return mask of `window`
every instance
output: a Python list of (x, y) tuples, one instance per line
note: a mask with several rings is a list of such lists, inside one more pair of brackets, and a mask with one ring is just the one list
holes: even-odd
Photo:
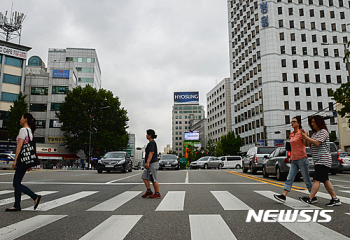
[(293, 15), (293, 8), (290, 8), (288, 9), (289, 15)]
[(324, 56), (328, 56), (328, 48), (324, 48), (323, 50), (324, 52)]
[(303, 9), (299, 9), (299, 14), (300, 16), (304, 16), (304, 12)]
[(330, 25), (332, 26), (331, 27), (332, 31), (336, 31), (336, 24), (334, 23)]
[(299, 87), (296, 87), (295, 90), (295, 96), (299, 96)]
[(296, 46), (293, 46), (291, 47), (292, 55), (294, 55), (296, 54)]
[(284, 95), (288, 95), (288, 87), (283, 87), (283, 91)]
[(334, 11), (330, 11), (330, 18), (335, 18), (335, 16)]
[[(3, 81), (4, 83), (8, 83), (18, 85), (22, 84), (21, 83), (21, 77), (7, 74), (3, 74)], [(0, 57), (1, 59), (1, 55)]]
[(293, 33), (291, 33), (290, 37), (291, 35), (291, 41), (295, 41), (295, 34)]
[(333, 6), (333, 0), (329, 0), (329, 6)]
[(46, 112), (47, 110), (47, 104), (30, 104), (29, 111), (34, 112)]
[(313, 55), (316, 56), (318, 55), (318, 49), (317, 48), (313, 48)]
[(66, 57), (66, 62), (77, 62), (90, 63), (94, 63), (95, 61), (95, 59), (93, 58), (86, 58), (70, 57)]
[(319, 62), (318, 61), (314, 61), (314, 69), (319, 69)]
[(342, 32), (346, 32), (346, 24), (342, 24), (341, 26), (342, 28)]
[(78, 78), (78, 82), (87, 83), (94, 83), (94, 78)]
[(321, 89), (322, 88), (317, 88), (316, 90), (317, 96), (322, 96)]
[(330, 66), (329, 61), (326, 61), (325, 64), (325, 69), (330, 69)]
[(315, 28), (315, 22), (311, 22), (311, 29), (314, 30)]
[(293, 60), (292, 63), (293, 61), (293, 68), (297, 68), (297, 60)]
[(305, 29), (305, 22), (303, 21), (300, 22), (300, 27), (301, 29)]
[(31, 87), (31, 95), (48, 95), (48, 87)]
[(281, 60), (281, 65), (282, 67), (286, 67), (286, 60), (284, 59)]
[(23, 62), (23, 60), (21, 59), (16, 58), (8, 56), (5, 56), (5, 60), (4, 64), (7, 65), (13, 66), (16, 67), (20, 67), (21, 69)]
[(285, 54), (285, 46), (280, 46), (280, 50), (281, 54)]
[(341, 19), (345, 19), (345, 15), (344, 12), (340, 12), (340, 17)]
[(317, 74), (316, 73), (315, 78), (316, 83), (319, 83), (320, 81), (320, 76), (321, 75)]
[(317, 42), (316, 35), (312, 35), (312, 42)]
[(299, 74), (295, 73), (293, 75), (294, 82), (298, 82), (298, 75)]
[(306, 89), (306, 96), (311, 96), (311, 93), (310, 88), (306, 88), (305, 91)]
[(342, 80), (340, 75), (338, 75), (337, 78), (337, 83), (342, 83)]
[(324, 10), (320, 10), (320, 18), (324, 18), (325, 17)]
[(281, 15), (282, 13), (282, 7), (278, 7), (278, 14)]
[(309, 4), (313, 4), (313, 0), (309, 0)]
[(332, 89), (328, 88), (327, 91), (327, 93), (328, 97), (332, 97), (332, 92), (331, 94)]
[(287, 73), (282, 73), (282, 79), (283, 81), (287, 81)]
[(304, 60), (303, 62), (304, 66), (304, 68), (308, 68), (308, 60)]
[(333, 36), (332, 39), (333, 39), (333, 43), (337, 43), (337, 36)]
[(318, 102), (318, 111), (319, 111), (323, 110), (323, 106), (322, 102)]
[(302, 42), (306, 42), (306, 34), (301, 34), (301, 40)]
[(67, 86), (52, 86), (52, 94), (67, 94), (69, 89)]
[(326, 30), (326, 26), (325, 23), (321, 23), (321, 30)]
[(327, 35), (323, 35), (322, 37), (322, 41), (323, 43), (327, 43)]
[(285, 115), (285, 124), (290, 124), (290, 116), (289, 115)]
[(305, 82), (309, 82), (309, 74), (305, 74), (304, 76)]
[(331, 75), (326, 75), (326, 81), (327, 83), (331, 83)]
[(323, 5), (323, 0), (319, 0), (319, 5)]
[(9, 93), (5, 92), (1, 92), (1, 101), (9, 102), (13, 102), (17, 100), (18, 98), (18, 94)]
[(312, 110), (312, 106), (311, 102), (307, 102), (307, 110)]
[(289, 102), (288, 101), (284, 101), (284, 108), (285, 110), (289, 110)]
[(52, 128), (59, 128), (63, 126), (63, 123), (60, 123), (59, 120), (50, 120), (50, 122), (49, 127)]
[(296, 101), (295, 104), (296, 110), (300, 110), (300, 101)]
[(284, 33), (282, 33), (284, 32), (280, 33), (280, 40), (284, 40)]
[(77, 72), (86, 73), (94, 73), (94, 68), (80, 67), (76, 67)]
[(307, 55), (307, 47), (303, 47), (302, 49), (303, 55)]
[(310, 17), (314, 17), (314, 9), (310, 9), (309, 13), (310, 11)]
[(36, 127), (39, 128), (46, 128), (46, 121), (44, 120), (36, 120)]
[(328, 106), (329, 111), (333, 111), (334, 109), (333, 105), (334, 107), (334, 105), (331, 101), (330, 103), (329, 101)]
[(336, 62), (335, 64), (336, 70), (340, 70), (340, 62)]
[(334, 49), (334, 55), (335, 57), (339, 57), (339, 50), (338, 49)]
[(279, 27), (283, 27), (283, 20), (279, 20)]

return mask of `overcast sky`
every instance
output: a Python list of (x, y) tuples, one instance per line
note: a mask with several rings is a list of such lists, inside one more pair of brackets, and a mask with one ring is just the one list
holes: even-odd
[[(147, 0), (143, 1), (125, 0), (13, 0), (13, 10), (26, 14), (23, 26), (21, 44), (32, 47), (29, 56), (37, 55), (42, 58), (47, 66), (48, 48), (89, 48), (96, 49), (102, 72), (102, 88), (112, 91), (114, 95), (119, 97), (123, 107), (127, 109), (130, 121), (128, 131), (136, 134), (136, 146), (141, 147), (146, 144), (145, 131), (152, 127), (158, 136), (157, 142), (160, 153), (167, 144), (171, 144), (171, 114), (173, 103), (173, 93), (184, 91), (199, 91), (201, 105), (206, 105), (206, 93), (212, 89), (216, 83), (229, 76), (229, 62), (227, 0)], [(1, 0), (0, 11), (4, 13), (11, 10), (11, 1)]]

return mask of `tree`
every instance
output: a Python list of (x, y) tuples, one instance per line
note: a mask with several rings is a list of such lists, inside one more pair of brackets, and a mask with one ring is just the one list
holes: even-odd
[(220, 156), (224, 155), (224, 154), (221, 141), (218, 141), (216, 144), (215, 152), (215, 156), (218, 156), (216, 157)]
[(214, 141), (214, 139), (213, 141), (210, 137), (207, 143), (207, 148), (208, 152), (213, 153), (215, 151), (216, 145)]
[(335, 132), (331, 132), (329, 135), (330, 142), (335, 142), (337, 138), (337, 136)]
[(350, 126), (350, 82), (347, 83), (344, 83), (337, 89), (335, 91), (331, 90), (331, 94), (333, 95), (333, 100), (342, 105), (342, 108), (338, 111), (337, 112), (341, 117), (345, 117), (348, 118), (349, 128)]
[(169, 154), (173, 154), (177, 155), (177, 152), (172, 150), (170, 150), (166, 153)]
[(233, 131), (232, 131), (228, 133), (228, 134), (221, 137), (222, 150), (224, 155), (239, 155), (240, 151), (240, 147), (243, 146), (243, 141), (239, 135), (236, 136)]
[(104, 89), (97, 90), (88, 84), (85, 88), (79, 86), (69, 91), (66, 96), (64, 102), (60, 105), (59, 112), (56, 112), (56, 116), (63, 125), (59, 128), (64, 132), (65, 145), (70, 151), (75, 152), (82, 149), (88, 157), (89, 153), (89, 139), (91, 130), (91, 152), (98, 156), (104, 155), (107, 151), (118, 150), (124, 150), (128, 144), (127, 121), (128, 123), (127, 111), (122, 107), (118, 97), (114, 97), (112, 92)]
[(7, 127), (8, 131), (9, 139), (14, 140), (18, 134), (21, 127), (22, 127), (20, 124), (20, 120), (23, 115), (28, 112), (28, 103), (25, 101), (26, 95), (21, 92), (20, 92), (18, 96), (17, 100), (14, 101), (12, 106), (10, 106), (10, 109), (8, 113), (8, 121)]

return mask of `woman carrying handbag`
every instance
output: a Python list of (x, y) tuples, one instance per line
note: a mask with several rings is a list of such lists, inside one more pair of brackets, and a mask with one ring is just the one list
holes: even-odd
[(26, 194), (31, 197), (34, 201), (34, 211), (38, 206), (42, 196), (36, 194), (27, 187), (21, 184), (22, 180), (25, 174), (28, 169), (20, 167), (18, 160), (18, 158), (22, 149), (23, 145), (27, 143), (33, 139), (33, 134), (36, 129), (35, 120), (31, 113), (25, 113), (20, 120), (20, 124), (22, 127), (20, 130), (16, 140), (17, 141), (17, 145), (15, 159), (12, 167), (15, 169), (15, 174), (13, 180), (13, 186), (15, 189), (14, 196), (15, 194), (15, 202), (13, 207), (5, 209), (6, 212), (12, 212), (21, 211), (20, 205), (22, 192)]

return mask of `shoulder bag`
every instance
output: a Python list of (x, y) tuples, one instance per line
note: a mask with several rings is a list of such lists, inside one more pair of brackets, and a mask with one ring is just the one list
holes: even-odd
[(34, 140), (34, 134), (33, 136), (33, 140), (30, 140), (30, 137), (28, 129), (26, 129), (28, 134), (28, 142), (25, 144), (23, 144), (22, 148), (17, 160), (19, 168), (26, 169), (39, 165), (40, 163), (40, 161), (37, 156), (36, 151), (36, 144)]

